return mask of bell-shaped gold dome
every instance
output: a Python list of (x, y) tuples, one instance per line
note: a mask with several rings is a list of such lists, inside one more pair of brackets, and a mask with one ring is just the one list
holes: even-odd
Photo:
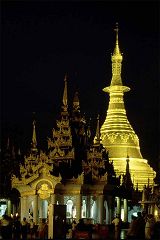
[(130, 169), (132, 177), (137, 185), (137, 182), (139, 187), (142, 190), (144, 185), (148, 182), (149, 177), (151, 185), (155, 176), (155, 173), (152, 168), (148, 165), (147, 160), (144, 160), (141, 154), (140, 149), (138, 136), (137, 136), (127, 118), (123, 97), (125, 92), (129, 91), (130, 89), (129, 87), (123, 86), (121, 76), (121, 70), (123, 57), (121, 53), (119, 48), (118, 37), (118, 26), (116, 29), (116, 44), (114, 52), (111, 58), (112, 62), (112, 78), (110, 86), (103, 89), (103, 91), (108, 92), (110, 97), (108, 109), (106, 118), (101, 128), (101, 133), (102, 143), (109, 153), (109, 157), (113, 162), (115, 170), (118, 175), (125, 173), (126, 161), (126, 157), (129, 156), (130, 160)]

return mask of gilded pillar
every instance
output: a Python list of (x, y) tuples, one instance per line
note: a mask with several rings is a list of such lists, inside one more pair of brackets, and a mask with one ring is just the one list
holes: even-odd
[(39, 215), (39, 219), (42, 219), (42, 200), (39, 196), (38, 201), (38, 207)]
[(117, 216), (118, 214), (121, 218), (121, 198), (119, 197), (115, 198), (117, 199)]
[(45, 219), (46, 217), (46, 204), (45, 200), (42, 200), (42, 205), (41, 203), (42, 209), (42, 219)]
[(127, 199), (124, 199), (124, 222), (128, 222), (128, 204)]
[[(17, 211), (17, 210), (14, 204), (12, 206), (12, 211), (13, 215), (16, 215)], [(21, 202), (20, 204), (20, 209), (21, 209)], [(21, 214), (21, 212), (18, 213)], [(20, 210), (20, 211), (21, 211), (21, 210)]]
[(108, 202), (107, 200), (108, 206), (108, 223), (111, 224), (112, 223), (113, 215), (113, 210), (111, 210), (115, 208), (113, 206), (114, 198), (111, 197), (113, 196), (108, 196)]
[(48, 220), (48, 239), (53, 239), (53, 222), (54, 208), (55, 200), (56, 202), (55, 194), (51, 194), (50, 199), (50, 203), (48, 207), (48, 213), (49, 211)]
[(154, 216), (155, 206), (153, 203), (150, 205), (150, 214), (153, 214)]
[(104, 201), (105, 211), (105, 223), (108, 224), (109, 224), (109, 215), (108, 204), (106, 200)]
[(11, 202), (12, 201), (8, 200), (7, 205), (7, 212), (8, 216), (11, 216)]
[(76, 217), (77, 223), (81, 217), (81, 212), (82, 202), (82, 198), (81, 194), (78, 194), (76, 197)]
[(90, 195), (87, 195), (86, 200), (86, 217), (89, 218), (90, 218), (91, 206), (91, 204)]
[(98, 198), (98, 215), (99, 223), (102, 224), (103, 224), (103, 212), (104, 208), (103, 199), (103, 195), (99, 195)]
[(55, 194), (51, 194), (50, 198), (51, 200), (51, 204), (56, 204), (56, 195)]
[(21, 222), (23, 219), (22, 215), (23, 217), (24, 213), (23, 215), (23, 200), (21, 196), (20, 201), (20, 212)]
[(33, 206), (33, 220), (35, 223), (36, 225), (38, 222), (38, 195), (34, 195)]
[(25, 216), (27, 218), (28, 217), (27, 214), (27, 197), (25, 196), (23, 197), (21, 197), (21, 222)]

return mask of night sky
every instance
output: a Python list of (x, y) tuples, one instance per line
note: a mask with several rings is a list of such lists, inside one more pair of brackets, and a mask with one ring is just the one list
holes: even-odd
[(17, 149), (20, 145), (23, 152), (31, 140), (32, 131), (33, 111), (35, 114), (37, 135), (39, 146), (45, 148), (47, 136), (51, 136), (51, 131), (60, 112), (61, 108), (65, 74), (68, 74), (68, 99), (71, 107), (74, 92), (78, 89), (82, 113), (85, 113), (87, 119), (92, 118), (92, 123), (95, 128), (96, 114), (100, 114), (101, 125), (104, 122), (108, 105), (108, 95), (101, 90), (110, 85), (111, 77), (111, 57), (115, 44), (115, 34), (113, 30), (117, 21), (119, 25), (119, 42), (123, 58), (122, 76), (123, 84), (130, 87), (131, 91), (125, 94), (124, 98), (128, 119), (139, 138), (142, 155), (154, 165), (158, 162), (158, 143), (160, 126), (159, 122), (159, 90), (160, 92), (158, 63), (159, 51), (159, 7), (157, 2), (125, 2), (81, 2), (25, 1), (11, 2), (3, 1), (1, 8), (1, 62), (1, 90), (1, 110), (2, 142), (4, 143), (9, 135), (12, 144), (16, 144)]

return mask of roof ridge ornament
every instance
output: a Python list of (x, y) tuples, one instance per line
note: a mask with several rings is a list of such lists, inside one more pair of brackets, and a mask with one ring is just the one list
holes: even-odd
[(64, 111), (67, 111), (68, 104), (67, 106), (68, 102), (67, 91), (67, 74), (65, 74), (64, 81), (64, 86), (63, 99), (63, 105)]
[(37, 142), (36, 133), (35, 126), (36, 122), (34, 118), (32, 125), (33, 123), (33, 130), (32, 139), (31, 146), (31, 150), (37, 152)]
[(97, 122), (96, 133), (94, 139), (94, 145), (100, 145), (102, 140), (101, 138), (100, 125), (100, 115), (98, 114), (97, 118)]

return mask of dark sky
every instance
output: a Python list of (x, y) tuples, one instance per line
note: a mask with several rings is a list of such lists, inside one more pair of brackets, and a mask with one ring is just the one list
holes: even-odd
[(70, 105), (73, 98), (74, 91), (78, 89), (80, 97), (81, 107), (81, 111), (85, 113), (87, 118), (91, 117), (94, 123), (99, 112), (102, 124), (104, 121), (108, 104), (108, 95), (101, 90), (110, 84), (111, 78), (111, 56), (115, 43), (115, 34), (113, 30), (116, 22), (119, 22), (119, 40), (120, 48), (123, 53), (123, 65), (122, 72), (123, 84), (130, 87), (131, 91), (125, 94), (124, 99), (128, 118), (135, 131), (139, 137), (140, 141), (141, 150), (143, 157), (154, 163), (158, 160), (158, 145), (160, 125), (159, 124), (159, 90), (160, 92), (158, 63), (159, 53), (159, 4), (153, 1), (149, 2), (145, 1), (141, 2), (97, 2), (81, 2), (25, 1), (11, 2), (4, 1), (1, 6), (1, 44), (2, 62), (1, 66), (2, 112), (2, 134), (4, 141), (10, 135), (12, 143), (19, 144), (23, 148), (30, 140), (32, 132), (33, 111), (36, 113), (37, 129), (37, 135), (40, 145), (46, 141), (46, 137), (51, 135), (51, 128), (55, 127), (55, 120), (59, 113), (62, 100), (65, 73), (68, 73), (68, 90)]

